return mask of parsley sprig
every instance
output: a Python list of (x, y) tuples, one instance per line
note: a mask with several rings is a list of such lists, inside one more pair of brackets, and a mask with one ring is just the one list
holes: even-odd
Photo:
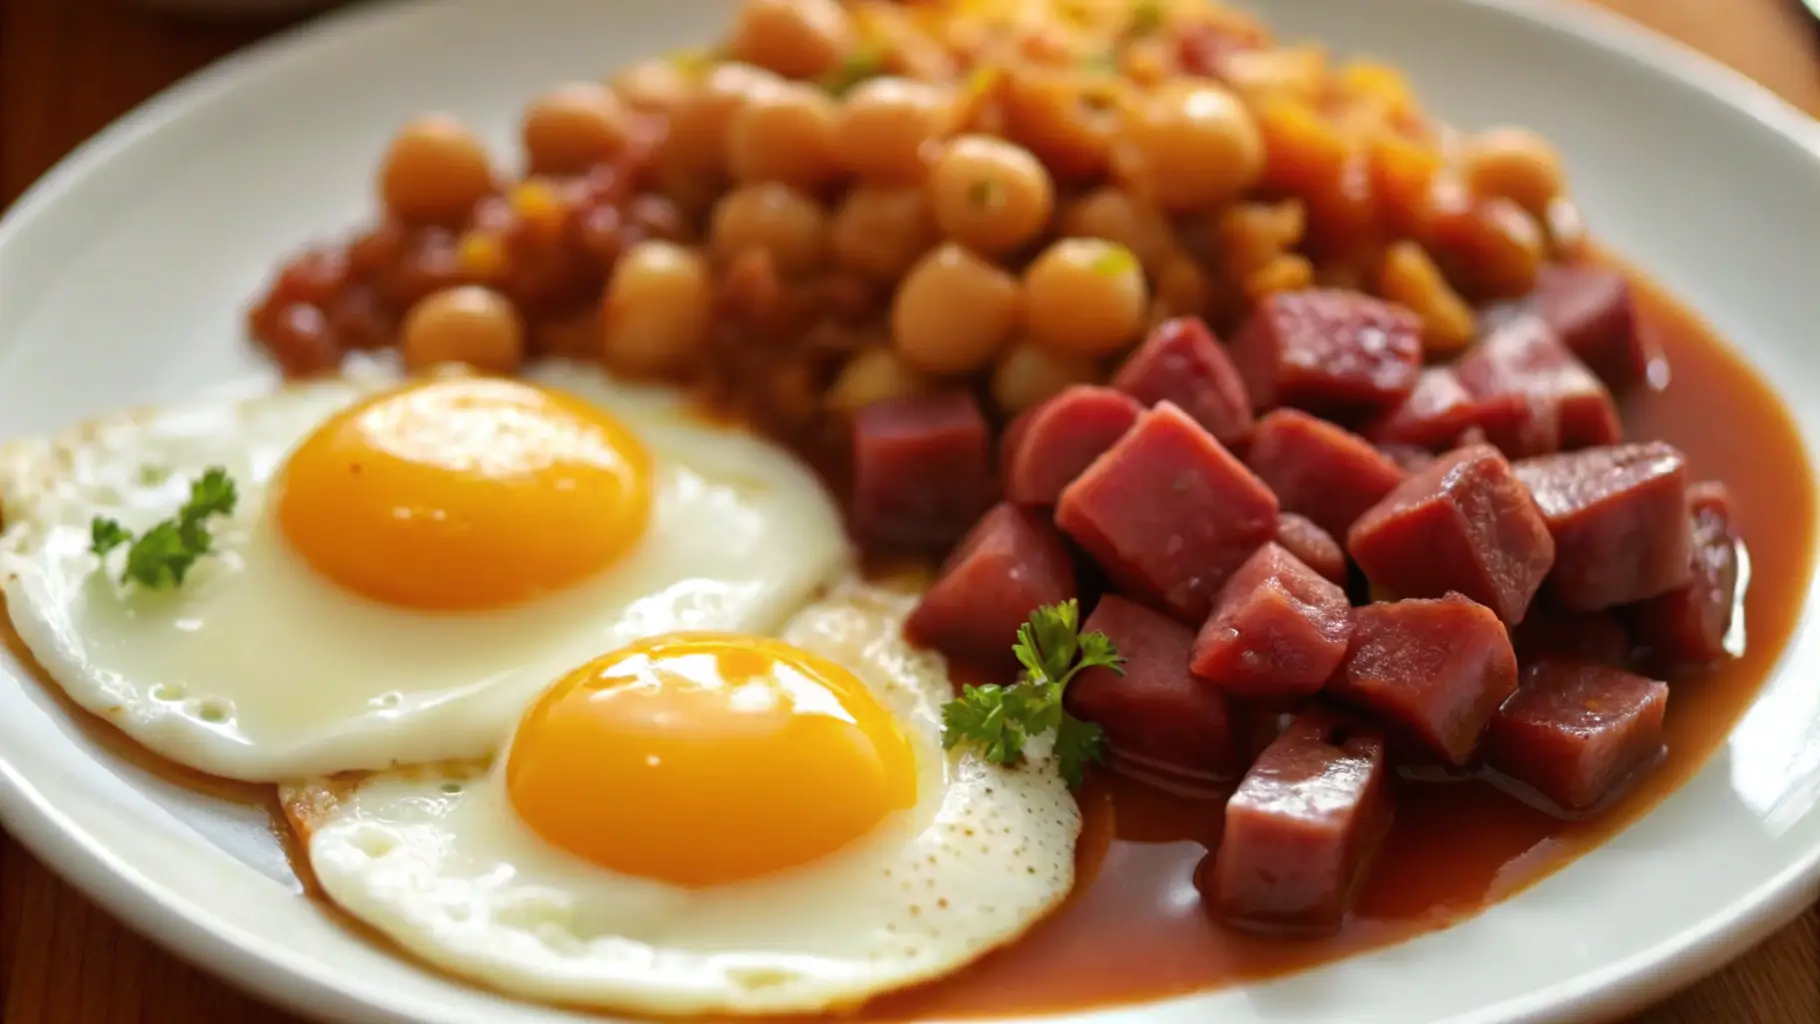
[(966, 744), (976, 745), (987, 760), (1004, 766), (1019, 762), (1029, 738), (1055, 731), (1054, 749), (1062, 776), (1072, 788), (1080, 785), (1086, 764), (1103, 760), (1104, 734), (1098, 725), (1077, 720), (1063, 708), (1063, 695), (1069, 682), (1083, 669), (1103, 666), (1121, 674), (1123, 661), (1111, 640), (1101, 632), (1079, 633), (1079, 605), (1074, 599), (1036, 609), (1019, 629), (1013, 651), (1025, 674), (1015, 685), (965, 685), (961, 696), (943, 706), (944, 746), (949, 749)]
[(212, 467), (191, 482), (188, 500), (174, 517), (160, 522), (138, 536), (112, 518), (97, 516), (91, 521), (91, 553), (103, 559), (118, 546), (129, 545), (119, 581), (154, 589), (179, 587), (198, 558), (213, 552), (213, 539), (207, 523), (211, 516), (232, 514), (237, 502), (236, 484), (222, 467)]

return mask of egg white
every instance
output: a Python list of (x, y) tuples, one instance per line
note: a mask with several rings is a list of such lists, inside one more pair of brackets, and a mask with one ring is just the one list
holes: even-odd
[[(850, 555), (836, 509), (812, 473), (784, 450), (741, 431), (708, 424), (671, 390), (618, 383), (585, 365), (557, 362), (540, 367), (534, 378), (599, 404), (637, 433), (652, 451), (654, 504), (647, 531), (625, 558), (571, 588), (507, 609), (457, 613), (426, 612), (377, 603), (322, 579), (290, 550), (265, 511), (274, 475), (292, 449), (334, 412), (398, 380), (382, 368), (248, 397), (118, 414), (82, 425), (61, 436), (0, 447), (0, 564), (8, 614), (36, 660), (73, 699), (160, 755), (215, 775), (254, 781), (489, 755), (530, 698), (571, 667), (634, 639), (682, 628), (771, 631), (847, 565)], [(211, 465), (224, 465), (240, 489), (239, 509), (215, 528), (218, 555), (203, 558), (175, 592), (124, 586), (89, 553), (91, 518), (108, 515), (137, 531), (171, 515), (185, 500), (189, 482)]]
[[(849, 584), (796, 616), (782, 637), (853, 670), (911, 736), (919, 772), (918, 801), (848, 847), (804, 867), (736, 884), (692, 890), (603, 870), (546, 843), (515, 816), (504, 788), (501, 766), (447, 765), (400, 770), (359, 780), (321, 780), (284, 788), (284, 807), (304, 841), (315, 876), (330, 900), (432, 964), (523, 997), (647, 1014), (796, 1013), (848, 1007), (882, 992), (951, 972), (1020, 935), (1064, 898), (1073, 883), (1080, 813), (1039, 737), (1020, 767), (992, 765), (968, 750), (942, 750), (939, 707), (953, 695), (943, 661), (904, 642), (901, 627), (915, 597)], [(601, 799), (637, 799), (633, 794), (601, 794)], [(738, 835), (708, 839), (736, 845)]]

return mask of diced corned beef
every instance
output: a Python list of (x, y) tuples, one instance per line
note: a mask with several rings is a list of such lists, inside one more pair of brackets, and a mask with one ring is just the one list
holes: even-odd
[(1343, 667), (1328, 684), (1328, 692), (1373, 711), (1455, 767), (1469, 763), (1488, 720), (1517, 686), (1517, 664), (1505, 627), (1491, 610), (1456, 593), (1437, 599), (1374, 604), (1355, 609), (1352, 641)]
[(1243, 444), (1252, 427), (1252, 407), (1245, 386), (1227, 353), (1200, 318), (1184, 317), (1164, 321), (1152, 330), (1145, 342), (1125, 362), (1112, 381), (1112, 386), (1127, 393), (1146, 407), (1170, 400), (1227, 446)]
[(1566, 658), (1624, 668), (1630, 660), (1632, 644), (1626, 627), (1610, 612), (1573, 612), (1565, 610), (1552, 602), (1538, 600), (1522, 622), (1512, 630), (1512, 639), (1520, 664), (1529, 665), (1546, 658)]
[(1527, 415), (1527, 403), (1507, 397), (1484, 401), (1469, 393), (1453, 368), (1444, 366), (1423, 369), (1411, 393), (1398, 405), (1363, 428), (1364, 436), (1381, 446), (1406, 445), (1429, 451), (1445, 450), (1457, 446), (1456, 441), (1464, 431), (1490, 423), (1497, 430), (1506, 430)]
[(1412, 445), (1397, 443), (1387, 443), (1378, 445), (1380, 451), (1407, 474), (1412, 474), (1420, 471), (1433, 463), (1436, 455), (1430, 450)]
[(1123, 658), (1123, 675), (1105, 667), (1084, 670), (1070, 682), (1064, 698), (1066, 707), (1075, 717), (1101, 725), (1113, 754), (1137, 765), (1159, 767), (1220, 778), (1231, 778), (1243, 771), (1248, 753), (1245, 733), (1237, 727), (1228, 699), (1218, 689), (1191, 675), (1188, 665), (1195, 634), (1188, 627), (1114, 594), (1103, 597), (1083, 625), (1083, 631), (1105, 633)]
[(1667, 443), (1651, 442), (1604, 447), (1523, 460), (1515, 465), (1515, 475), (1532, 494), (1555, 542), (1556, 555), (1552, 576), (1553, 590), (1565, 607), (1585, 612), (1647, 599), (1687, 584), (1692, 576), (1692, 527), (1687, 505), (1687, 468), (1683, 453)]
[(1347, 583), (1347, 566), (1345, 553), (1336, 539), (1307, 518), (1294, 513), (1280, 513), (1278, 519), (1276, 542), (1322, 576), (1342, 586)]
[(1018, 630), (1034, 609), (1077, 596), (1073, 569), (1065, 544), (1048, 519), (1004, 502), (987, 511), (949, 559), (908, 620), (908, 633), (919, 643), (976, 668), (997, 669), (1015, 665), (1012, 649)]
[(1625, 388), (1648, 379), (1650, 364), (1659, 357), (1643, 329), (1630, 286), (1619, 271), (1595, 266), (1547, 265), (1540, 269), (1532, 298), (1539, 312), (1574, 354), (1613, 389)]
[(1332, 535), (1343, 536), (1357, 518), (1404, 480), (1407, 474), (1366, 440), (1335, 425), (1298, 410), (1285, 408), (1273, 411), (1259, 420), (1246, 458), (1250, 467), (1277, 496), (1281, 508), (1304, 515)]
[(990, 430), (975, 398), (965, 391), (948, 391), (886, 400), (864, 406), (853, 415), (853, 495), (851, 509), (855, 533), (864, 541), (889, 549), (925, 552), (943, 551), (962, 537), (991, 502), (993, 486)]
[(1197, 637), (1190, 666), (1192, 671), (1235, 697), (1283, 705), (1318, 692), (1346, 655), (1351, 628), (1351, 608), (1344, 591), (1274, 542), (1261, 546), (1227, 583), (1212, 614)]
[(1522, 399), (1516, 417), (1482, 415), (1477, 423), (1491, 442), (1513, 458), (1616, 443), (1623, 435), (1614, 400), (1604, 384), (1573, 356), (1550, 326), (1538, 316), (1521, 316), (1493, 330), (1458, 363), (1455, 371), (1464, 389), (1482, 404)]
[(1484, 755), (1488, 766), (1528, 786), (1568, 812), (1582, 812), (1600, 805), (1641, 768), (1656, 760), (1663, 748), (1663, 722), (1669, 694), (1667, 684), (1607, 666), (1550, 660), (1525, 668), (1521, 688), (1503, 704), (1487, 730)]
[(1215, 855), (1211, 879), (1203, 879), (1203, 891), (1220, 914), (1235, 925), (1270, 931), (1326, 932), (1340, 927), (1388, 827), (1394, 808), (1385, 741), (1375, 730), (1329, 711), (1315, 710), (1303, 713), (1257, 759), (1227, 803), (1222, 838)]
[(1727, 656), (1725, 641), (1738, 605), (1741, 578), (1739, 552), (1740, 540), (1734, 524), (1729, 496), (1722, 484), (1707, 482), (1689, 488), (1688, 504), (1692, 519), (1691, 564), (1692, 578), (1687, 584), (1641, 603), (1634, 610), (1633, 624), (1642, 643), (1668, 659), (1694, 663), (1711, 662)]
[(1347, 549), (1373, 586), (1399, 597), (1435, 597), (1454, 590), (1488, 606), (1506, 623), (1518, 623), (1557, 558), (1555, 544), (1541, 513), (1505, 458), (1493, 447), (1478, 445), (1452, 451), (1404, 482), (1359, 518), (1347, 535)]
[(1278, 507), (1274, 495), (1240, 461), (1171, 402), (1164, 402), (1142, 414), (1135, 425), (1064, 490), (1057, 505), (1056, 522), (1101, 567), (1122, 592), (1192, 622), (1204, 621), (1225, 581), (1258, 546), (1274, 537)]
[(1003, 468), (1003, 493), (1008, 500), (1027, 506), (1053, 505), (1063, 489), (1132, 426), (1141, 410), (1138, 402), (1123, 392), (1100, 386), (1076, 385), (1067, 388), (1019, 418), (1015, 444), (1008, 442)]
[(1449, 450), (1479, 445), (1488, 445), (1492, 443), (1486, 429), (1480, 426), (1473, 426), (1462, 432), (1454, 441)]
[(1263, 300), (1231, 343), (1231, 354), (1257, 411), (1287, 405), (1328, 414), (1367, 414), (1390, 408), (1403, 400), (1415, 385), (1422, 361), (1419, 318), (1404, 308), (1360, 293), (1339, 290), (1312, 290), (1274, 294)]

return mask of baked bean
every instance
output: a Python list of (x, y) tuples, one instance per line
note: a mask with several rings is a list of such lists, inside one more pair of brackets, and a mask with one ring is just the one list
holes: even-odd
[(1251, 303), (1256, 303), (1273, 294), (1308, 289), (1314, 282), (1314, 266), (1307, 257), (1296, 253), (1278, 254), (1246, 274), (1241, 284), (1245, 296)]
[(1146, 270), (1155, 273), (1170, 261), (1179, 248), (1168, 221), (1158, 208), (1139, 201), (1122, 188), (1106, 186), (1087, 194), (1067, 207), (1061, 221), (1062, 232), (1071, 237), (1100, 238), (1119, 243), (1133, 252)]
[(749, 100), (765, 94), (782, 85), (782, 81), (769, 71), (744, 64), (721, 64), (712, 68), (676, 106), (672, 113), (669, 129), (660, 152), (662, 171), (673, 178), (683, 176), (714, 178), (726, 172), (729, 128), (735, 116)]
[(1470, 192), (1482, 199), (1509, 199), (1534, 217), (1545, 217), (1550, 202), (1565, 191), (1564, 182), (1565, 175), (1559, 155), (1548, 141), (1533, 131), (1516, 127), (1501, 127), (1487, 130), (1465, 140), (1458, 154), (1460, 173)]
[(630, 129), (628, 112), (615, 93), (597, 83), (580, 82), (564, 85), (538, 98), (528, 108), (522, 124), (522, 140), (531, 172), (546, 174), (578, 174), (611, 157), (624, 146)]
[(1013, 251), (1034, 240), (1049, 222), (1054, 200), (1054, 186), (1044, 166), (1026, 149), (999, 139), (982, 135), (964, 135), (949, 142), (932, 166), (928, 186), (936, 222), (946, 236), (988, 256)]
[(1008, 415), (1015, 415), (1051, 397), (1070, 385), (1093, 382), (1100, 376), (1093, 361), (1081, 356), (1060, 352), (1022, 339), (1008, 348), (995, 366), (990, 383), (990, 392), (997, 407)]
[(669, 242), (647, 239), (629, 248), (617, 262), (603, 298), (604, 355), (609, 366), (640, 374), (658, 374), (686, 367), (707, 341), (711, 325), (714, 286), (706, 262), (691, 249)]
[(1092, 357), (1108, 354), (1134, 342), (1144, 323), (1149, 299), (1142, 268), (1132, 251), (1117, 243), (1091, 238), (1067, 238), (1054, 242), (1024, 270), (1028, 334), (1032, 342), (1063, 352)]
[(836, 69), (853, 46), (853, 27), (845, 10), (834, 0), (744, 0), (739, 7), (728, 46), (729, 53), (736, 59), (762, 67), (788, 78), (803, 79), (814, 78)]
[(742, 186), (726, 194), (714, 207), (710, 230), (712, 248), (718, 259), (729, 261), (743, 250), (754, 248), (768, 250), (777, 269), (787, 275), (806, 273), (821, 266), (827, 254), (829, 230), (827, 215), (819, 203), (781, 183), (767, 182)]
[(1117, 78), (1078, 71), (1025, 68), (1008, 75), (1003, 97), (1006, 137), (1031, 150), (1057, 178), (1080, 181), (1103, 177), (1109, 164), (1111, 147), (1127, 111), (1136, 98), (1131, 86)]
[(920, 188), (889, 188), (860, 185), (848, 191), (834, 217), (831, 232), (832, 251), (836, 262), (880, 280), (896, 282), (936, 241), (936, 231), (926, 198)]
[(455, 223), (466, 217), (474, 205), (494, 189), (492, 162), (479, 138), (452, 116), (434, 113), (415, 120), (402, 127), (388, 148), (380, 170), (379, 187), (384, 204), (391, 213), (408, 222)]
[(1479, 200), (1470, 195), (1461, 183), (1442, 176), (1432, 188), (1423, 241), (1451, 283), (1473, 302), (1525, 296), (1532, 288), (1545, 250), (1541, 225), (1512, 201), (1504, 199)]
[(1206, 274), (1194, 260), (1184, 255), (1177, 255), (1167, 261), (1157, 273), (1151, 312), (1147, 322), (1147, 327), (1176, 316), (1203, 316), (1211, 296), (1211, 290)]
[(839, 173), (834, 153), (834, 101), (822, 90), (812, 86), (788, 83), (752, 96), (732, 118), (727, 131), (727, 166), (733, 177), (740, 182), (777, 181), (810, 191)]
[(1022, 293), (1016, 278), (959, 245), (947, 242), (923, 257), (907, 274), (893, 301), (891, 316), (893, 340), (897, 350), (909, 364), (927, 372), (939, 374), (971, 373), (986, 367), (1017, 326), (1022, 306)]
[(859, 350), (842, 368), (825, 397), (827, 406), (842, 413), (851, 413), (866, 405), (882, 400), (916, 394), (928, 385), (921, 373), (907, 363), (899, 353), (886, 345)]
[(464, 285), (433, 293), (413, 305), (405, 316), (400, 333), (400, 347), (405, 367), (414, 372), (447, 363), (465, 364), (484, 373), (505, 374), (517, 370), (524, 352), (525, 328), (514, 306), (501, 294), (483, 286)]
[(607, 83), (624, 104), (639, 110), (667, 112), (674, 109), (692, 89), (691, 78), (675, 59), (653, 58), (634, 64), (612, 75)]
[(1137, 106), (1122, 135), (1120, 169), (1125, 175), (1138, 178), (1164, 208), (1174, 211), (1205, 211), (1223, 205), (1257, 182), (1264, 169), (1265, 152), (1258, 126), (1250, 113), (1234, 94), (1210, 82), (1179, 80), (1168, 83)]
[(899, 77), (879, 77), (860, 83), (845, 96), (835, 120), (834, 139), (836, 157), (847, 170), (865, 179), (894, 183), (918, 182), (925, 174), (927, 149), (949, 129), (953, 115), (953, 96), (942, 87)]

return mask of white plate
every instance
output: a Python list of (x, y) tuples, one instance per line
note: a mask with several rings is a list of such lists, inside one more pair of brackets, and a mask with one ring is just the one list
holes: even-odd
[[(0, 225), (0, 436), (43, 431), (125, 403), (181, 398), (210, 383), (267, 370), (241, 338), (241, 310), (278, 258), (309, 237), (362, 216), (375, 158), (395, 124), (426, 109), (452, 109), (507, 147), (522, 99), (566, 76), (587, 77), (632, 58), (700, 41), (725, 23), (723, 1), (504, 0), (360, 7), (253, 49), (171, 91), (84, 147), (36, 187)], [(1536, 126), (1560, 144), (1597, 231), (1706, 316), (1797, 402), (1809, 450), (1820, 449), (1820, 352), (1813, 333), (1820, 316), (1820, 129), (1734, 74), (1583, 7), (1459, 0), (1279, 0), (1261, 5), (1286, 37), (1309, 36), (1384, 56), (1408, 69), (1432, 108), (1464, 127), (1511, 120)], [(1547, 1021), (1617, 1012), (1709, 969), (1796, 914), (1816, 894), (1820, 845), (1820, 632), (1806, 627), (1777, 674), (1712, 764), (1645, 819), (1553, 878), (1461, 926), (1297, 977), (1140, 1007), (1075, 1016), (1078, 1021)], [(522, 1006), (429, 974), (351, 935), (300, 897), (259, 813), (223, 814), (217, 805), (123, 764), (93, 744), (15, 663), (0, 672), (0, 819), (30, 849), (137, 928), (265, 997), (329, 1019), (492, 1023), (578, 1019), (560, 1011)]]

